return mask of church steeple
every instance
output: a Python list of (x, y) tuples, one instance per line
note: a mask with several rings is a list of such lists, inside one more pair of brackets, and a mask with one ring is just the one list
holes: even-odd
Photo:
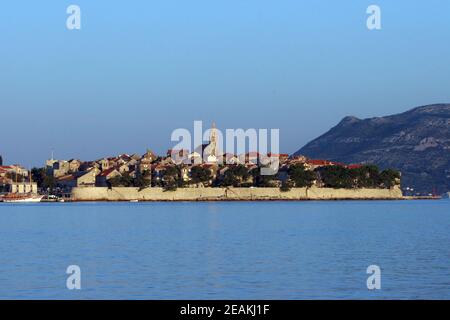
[(217, 133), (215, 121), (214, 123), (213, 121), (210, 133), (210, 137), (211, 155), (216, 156), (217, 144)]

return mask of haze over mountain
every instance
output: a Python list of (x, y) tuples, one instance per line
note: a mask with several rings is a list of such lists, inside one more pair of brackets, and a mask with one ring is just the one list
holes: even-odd
[(310, 142), (295, 153), (304, 155), (310, 158), (328, 159), (348, 163), (371, 163), (376, 164), (382, 168), (394, 168), (402, 171), (402, 189), (414, 187), (414, 192), (426, 194), (435, 192), (439, 194), (450, 190), (450, 104), (435, 104), (415, 108), (406, 112), (390, 116), (361, 119), (351, 116), (346, 117), (337, 125), (321, 136)]

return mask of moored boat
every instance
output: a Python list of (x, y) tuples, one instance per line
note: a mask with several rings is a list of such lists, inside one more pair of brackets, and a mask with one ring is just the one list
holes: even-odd
[(6, 203), (32, 203), (41, 202), (43, 196), (35, 194), (21, 194), (9, 193), (11, 194), (4, 195), (0, 200)]

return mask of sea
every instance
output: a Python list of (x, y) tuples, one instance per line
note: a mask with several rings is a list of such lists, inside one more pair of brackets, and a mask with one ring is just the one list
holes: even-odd
[(0, 203), (0, 299), (233, 299), (450, 299), (450, 200), (413, 200), (407, 201), (334, 201), (272, 202), (159, 202), (137, 203), (59, 203), (15, 204)]

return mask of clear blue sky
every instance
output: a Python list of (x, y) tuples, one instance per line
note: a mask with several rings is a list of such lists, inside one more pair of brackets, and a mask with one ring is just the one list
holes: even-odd
[[(280, 128), (281, 150), (290, 154), (327, 130), (345, 116), (371, 117), (401, 112), (419, 105), (450, 101), (450, 0), (415, 1), (370, 1), (228, 0), (100, 1), (84, 0), (62, 1), (28, 1), (16, 0), (2, 3), (0, 14), (0, 105), (1, 129), (0, 152), (8, 163), (21, 163), (25, 165), (41, 165), (54, 148), (56, 158), (93, 159), (120, 153), (144, 152), (148, 147), (161, 154), (172, 145), (169, 134), (176, 128), (191, 128), (194, 120), (216, 121), (219, 128)], [(80, 5), (82, 12), (82, 28), (79, 32), (66, 30), (66, 7), (71, 4)], [(382, 8), (382, 31), (369, 31), (366, 27), (366, 7), (376, 3)]]

